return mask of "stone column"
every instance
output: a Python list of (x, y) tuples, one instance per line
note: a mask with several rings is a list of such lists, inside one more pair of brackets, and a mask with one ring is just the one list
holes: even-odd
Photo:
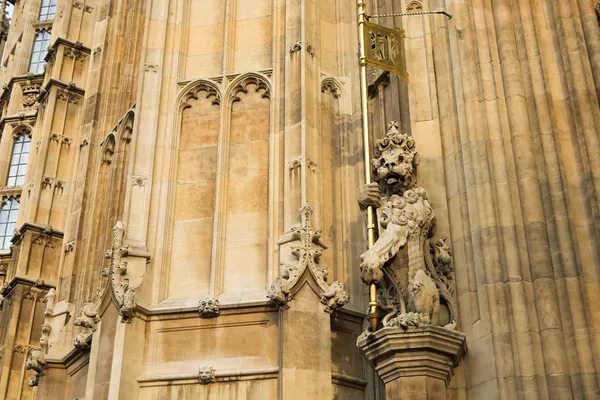
[(360, 350), (373, 366), (385, 385), (386, 395), (386, 400), (408, 400), (427, 399), (446, 400), (446, 390), (454, 371), (467, 352), (466, 335), (456, 331), (433, 325), (427, 325), (416, 328), (403, 329), (394, 327), (386, 327), (367, 336), (363, 335), (359, 339), (357, 344)]

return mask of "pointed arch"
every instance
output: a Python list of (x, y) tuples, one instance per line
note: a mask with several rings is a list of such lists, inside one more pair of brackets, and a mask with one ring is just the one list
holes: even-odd
[(222, 91), (219, 85), (207, 79), (199, 79), (189, 83), (182, 88), (176, 100), (173, 127), (165, 139), (165, 148), (169, 149), (162, 161), (167, 167), (165, 208), (165, 220), (163, 234), (164, 249), (159, 257), (160, 285), (158, 296), (160, 301), (164, 299), (195, 295), (208, 295), (212, 261), (212, 245), (218, 173), (219, 141), (221, 137), (222, 109)]
[(344, 92), (343, 86), (341, 84), (338, 80), (332, 77), (325, 77), (321, 82), (321, 93), (330, 93), (333, 97), (337, 99), (343, 96)]
[(187, 84), (181, 91), (176, 102), (179, 106), (180, 110), (191, 106), (189, 102), (191, 99), (198, 100), (199, 98), (199, 94), (203, 92), (205, 93), (205, 98), (210, 100), (213, 105), (221, 105), (221, 88), (215, 83), (209, 80), (203, 79), (198, 79)]
[(254, 84), (256, 92), (261, 92), (261, 97), (264, 98), (271, 99), (272, 87), (270, 79), (265, 75), (255, 72), (250, 72), (241, 75), (235, 78), (228, 87), (227, 90), (226, 97), (233, 102), (240, 101), (239, 93), (248, 93), (248, 87)]

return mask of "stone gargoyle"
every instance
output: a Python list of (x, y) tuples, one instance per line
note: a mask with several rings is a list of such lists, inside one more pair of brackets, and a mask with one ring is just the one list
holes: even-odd
[(378, 300), (385, 313), (382, 325), (405, 327), (426, 324), (439, 325), (454, 329), (456, 325), (455, 316), (453, 270), (451, 253), (445, 239), (432, 241), (435, 230), (436, 218), (425, 189), (417, 185), (417, 168), (419, 161), (414, 137), (399, 132), (397, 122), (392, 122), (384, 138), (377, 141), (375, 156), (371, 161), (374, 183), (364, 185), (359, 191), (359, 203), (362, 209), (371, 206), (378, 209), (379, 237), (373, 247), (361, 254), (361, 278), (366, 284), (379, 283)]

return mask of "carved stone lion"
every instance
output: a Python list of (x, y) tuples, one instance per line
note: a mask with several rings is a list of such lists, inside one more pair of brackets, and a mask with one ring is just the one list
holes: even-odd
[[(397, 123), (392, 122), (386, 136), (376, 142), (376, 152), (372, 162), (373, 177), (376, 183), (366, 185), (359, 190), (359, 203), (363, 208), (369, 206), (379, 208), (380, 235), (373, 247), (361, 255), (361, 277), (365, 283), (380, 283), (379, 295), (382, 306), (389, 311), (383, 321), (384, 325), (405, 327), (410, 325), (433, 324), (452, 325), (454, 318), (454, 307), (452, 297), (451, 272), (449, 247), (433, 245), (429, 239), (435, 234), (435, 215), (424, 188), (417, 185), (417, 168), (419, 161), (414, 137), (398, 132)], [(446, 318), (439, 320), (441, 296)]]
[(208, 384), (216, 382), (215, 371), (216, 373), (215, 369), (209, 366), (199, 367), (199, 379), (202, 384)]

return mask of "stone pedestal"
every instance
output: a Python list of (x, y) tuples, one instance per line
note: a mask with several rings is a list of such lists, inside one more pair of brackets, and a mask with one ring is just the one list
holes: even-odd
[(436, 326), (425, 326), (405, 330), (398, 328), (384, 328), (366, 337), (360, 338), (357, 344), (362, 353), (374, 366), (377, 373), (386, 385), (386, 400), (418, 400), (425, 399), (446, 400), (446, 389), (451, 379), (453, 372), (467, 352), (466, 337), (463, 333)]

